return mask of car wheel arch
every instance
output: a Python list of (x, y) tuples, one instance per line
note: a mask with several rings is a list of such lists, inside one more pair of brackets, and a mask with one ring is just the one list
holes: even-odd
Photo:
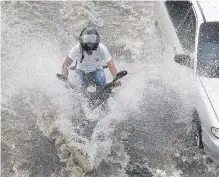
[(193, 135), (191, 135), (195, 137), (193, 138), (196, 139), (196, 147), (197, 145), (199, 149), (203, 149), (204, 148), (203, 144), (202, 135), (202, 130), (201, 121), (198, 113), (196, 109), (194, 109), (192, 113), (192, 122), (191, 120), (192, 127), (192, 131)]

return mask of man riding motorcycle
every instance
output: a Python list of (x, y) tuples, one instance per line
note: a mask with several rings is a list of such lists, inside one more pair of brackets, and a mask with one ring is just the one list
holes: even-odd
[(97, 30), (92, 27), (88, 27), (84, 29), (83, 29), (79, 37), (79, 43), (74, 46), (69, 52), (62, 66), (62, 74), (68, 77), (68, 68), (72, 63), (75, 59), (76, 67), (76, 72), (78, 75), (82, 86), (86, 87), (89, 81), (93, 80), (98, 87), (102, 88), (106, 85), (106, 81), (105, 74), (103, 70), (103, 62), (105, 62), (111, 73), (114, 79), (116, 77), (117, 73), (116, 67), (106, 46), (101, 43), (100, 42), (100, 38), (98, 33)]

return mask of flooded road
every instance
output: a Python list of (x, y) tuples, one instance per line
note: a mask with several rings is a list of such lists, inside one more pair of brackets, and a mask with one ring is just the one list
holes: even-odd
[[(153, 2), (39, 2), (1, 2), (2, 12), (2, 137), (2, 155), (2, 176), (55, 177), (85, 176), (96, 177), (129, 177), (215, 177), (219, 175), (219, 167), (214, 163), (201, 151), (192, 146), (188, 139), (187, 134), (193, 105), (194, 91), (189, 79), (183, 72), (179, 72), (177, 64), (166, 62), (168, 54), (163, 53), (159, 36), (154, 25), (153, 12)], [(114, 90), (114, 96), (109, 99), (109, 112), (103, 112), (99, 109), (91, 111), (82, 103), (80, 95), (67, 89), (56, 79), (55, 74), (61, 71), (61, 65), (69, 49), (77, 42), (77, 38), (83, 28), (87, 24), (95, 25), (101, 35), (101, 40), (108, 48), (115, 61), (118, 70), (127, 70), (129, 74), (121, 80), (122, 86)], [(108, 81), (112, 79), (106, 70)], [(73, 78), (73, 71), (69, 79)]]

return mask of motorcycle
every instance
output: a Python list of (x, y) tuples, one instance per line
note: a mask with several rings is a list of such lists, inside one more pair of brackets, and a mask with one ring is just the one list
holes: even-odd
[[(98, 85), (94, 79), (88, 75), (86, 79), (86, 84), (81, 90), (84, 94), (87, 99), (88, 97), (90, 107), (91, 109), (92, 110), (100, 106), (101, 105), (105, 106), (109, 97), (110, 97), (112, 92), (113, 88), (120, 86), (120, 85), (117, 81), (126, 75), (127, 75), (128, 72), (124, 70), (117, 73), (116, 77), (109, 83), (108, 83), (103, 87), (98, 86)], [(67, 85), (68, 88), (75, 89), (75, 87), (69, 82), (67, 77), (65, 75), (57, 73), (56, 75), (59, 80), (64, 81)], [(72, 66), (71, 70), (75, 70), (77, 68), (73, 67)], [(107, 68), (107, 66), (103, 66), (103, 69)]]

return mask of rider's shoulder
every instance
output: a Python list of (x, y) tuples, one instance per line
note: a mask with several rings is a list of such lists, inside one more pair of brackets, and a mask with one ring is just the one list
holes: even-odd
[(107, 50), (107, 48), (104, 44), (100, 43), (99, 44), (99, 49), (102, 53), (103, 52), (106, 50)]
[(71, 50), (73, 50), (77, 52), (80, 52), (81, 50), (80, 43), (78, 43), (74, 45)]

